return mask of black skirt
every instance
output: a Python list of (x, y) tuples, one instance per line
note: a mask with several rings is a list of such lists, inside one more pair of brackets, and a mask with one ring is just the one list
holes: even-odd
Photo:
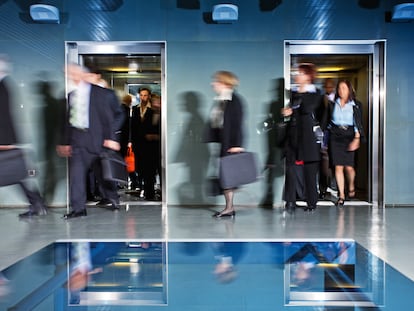
[(346, 127), (332, 126), (330, 129), (329, 152), (330, 158), (330, 162), (331, 166), (338, 166), (336, 165), (345, 166), (355, 166), (355, 151), (348, 151), (349, 144), (351, 143), (354, 138), (355, 134), (354, 127), (350, 126)]

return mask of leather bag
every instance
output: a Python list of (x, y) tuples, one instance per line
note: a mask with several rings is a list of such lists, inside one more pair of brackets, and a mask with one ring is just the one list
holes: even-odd
[(242, 185), (252, 183), (258, 180), (258, 172), (257, 157), (255, 153), (249, 152), (240, 152), (242, 153), (237, 153), (226, 156), (220, 158), (219, 171), (219, 177), (222, 190), (223, 189), (229, 189), (236, 188)]
[(102, 153), (100, 157), (102, 171), (103, 180), (127, 184), (128, 174), (125, 162), (121, 155), (117, 152), (109, 150)]
[(23, 150), (17, 148), (13, 148), (15, 149), (0, 150), (0, 186), (6, 186), (18, 183), (20, 181), (28, 177), (28, 170), (26, 165), (25, 156)]

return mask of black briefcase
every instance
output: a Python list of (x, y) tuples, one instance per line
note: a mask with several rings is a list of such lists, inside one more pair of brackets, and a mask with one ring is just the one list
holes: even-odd
[(102, 175), (104, 180), (126, 184), (128, 180), (128, 174), (125, 162), (123, 158), (118, 152), (112, 151), (106, 151), (101, 154), (100, 159), (101, 157), (100, 163), (101, 161)]
[(24, 152), (19, 148), (13, 148), (15, 149), (0, 150), (0, 186), (6, 186), (18, 183), (20, 181), (28, 177), (28, 171), (26, 163), (25, 158)]
[(226, 189), (236, 188), (242, 185), (252, 183), (258, 180), (258, 169), (256, 157), (256, 154), (251, 152), (242, 152), (233, 154), (220, 158), (219, 176), (221, 185), (221, 188)]

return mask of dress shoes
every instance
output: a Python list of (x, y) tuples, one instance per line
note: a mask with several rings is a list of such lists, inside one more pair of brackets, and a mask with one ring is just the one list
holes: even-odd
[(87, 214), (86, 209), (84, 209), (80, 211), (73, 211), (69, 213), (64, 215), (63, 218), (66, 219), (76, 218), (78, 217), (87, 216)]
[(112, 202), (108, 199), (104, 198), (102, 199), (98, 202), (95, 204), (98, 206), (111, 206), (112, 204)]
[(34, 211), (30, 210), (26, 212), (19, 214), (19, 217), (24, 218), (36, 216), (42, 216), (47, 215), (47, 209), (44, 207), (43, 207), (36, 211)]
[(98, 196), (90, 194), (90, 195), (87, 196), (87, 201), (94, 202), (99, 202), (100, 200), (100, 198)]
[(236, 213), (237, 212), (233, 211), (225, 213), (223, 211), (221, 212), (217, 212), (213, 214), (213, 217), (218, 218), (230, 217), (234, 217)]

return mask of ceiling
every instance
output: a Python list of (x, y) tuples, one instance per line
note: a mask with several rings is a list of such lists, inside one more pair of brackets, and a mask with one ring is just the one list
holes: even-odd
[[(91, 65), (102, 72), (103, 77), (114, 87), (123, 88), (125, 84), (161, 84), (161, 59), (160, 55), (108, 54), (88, 54), (82, 56), (85, 65)], [(330, 77), (335, 78), (345, 75), (355, 73), (364, 68), (369, 68), (369, 55), (328, 55), (317, 54), (313, 55), (296, 55), (292, 56), (292, 67), (299, 63), (308, 62), (315, 64), (318, 70), (318, 77), (322, 79)]]
[(124, 89), (126, 84), (161, 84), (161, 59), (160, 55), (145, 55), (141, 54), (137, 55), (131, 54), (88, 54), (86, 55), (81, 55), (83, 62), (86, 66), (91, 66), (101, 71), (103, 77), (113, 88), (120, 89)]

